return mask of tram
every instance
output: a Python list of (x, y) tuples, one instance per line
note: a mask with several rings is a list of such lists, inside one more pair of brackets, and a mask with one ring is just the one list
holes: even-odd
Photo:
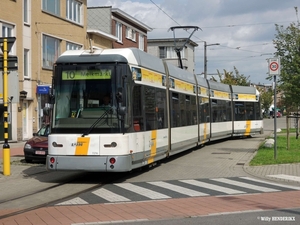
[[(237, 136), (249, 136), (263, 133), (263, 128), (259, 92), (253, 87), (231, 86), (205, 79), (190, 73), (136, 48), (122, 48), (124, 49), (85, 50), (77, 50), (67, 51), (58, 58), (53, 69), (52, 95), (53, 105), (51, 112), (51, 132), (48, 138), (48, 153), (46, 163), (47, 171), (73, 170), (109, 172), (123, 172), (146, 166), (168, 157), (214, 140)], [(105, 96), (110, 98), (109, 105), (104, 105), (102, 101)]]

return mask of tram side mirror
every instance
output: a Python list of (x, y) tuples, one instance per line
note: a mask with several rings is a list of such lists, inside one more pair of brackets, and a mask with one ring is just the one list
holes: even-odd
[(122, 116), (125, 116), (126, 112), (126, 107), (125, 106), (121, 106), (120, 102), (119, 105), (119, 106), (117, 110), (118, 110), (118, 114)]
[(123, 96), (122, 91), (123, 91), (122, 88), (119, 88), (117, 94), (116, 93), (116, 98), (118, 103), (121, 103), (123, 99), (123, 98), (122, 94)]

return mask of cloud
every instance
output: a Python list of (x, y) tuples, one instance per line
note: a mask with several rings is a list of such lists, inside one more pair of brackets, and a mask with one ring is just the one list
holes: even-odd
[[(233, 71), (234, 66), (239, 70), (240, 74), (249, 75), (251, 82), (269, 83), (266, 79), (268, 70), (266, 59), (271, 57), (275, 50), (273, 44), (276, 32), (275, 28), (275, 24), (280, 24), (286, 26), (298, 20), (294, 7), (300, 5), (299, 0), (291, 0), (287, 1), (279, 0), (253, 0), (249, 1), (233, 0), (166, 0), (134, 0), (130, 1), (112, 0), (104, 1), (92, 0), (88, 0), (88, 6), (111, 6), (115, 8), (119, 8), (128, 14), (134, 17), (153, 29), (153, 31), (148, 33), (148, 38), (173, 38), (173, 32), (167, 30), (173, 26), (197, 26), (203, 29), (195, 32), (191, 39), (199, 44), (195, 51), (195, 71), (200, 74), (203, 70), (203, 55), (204, 50), (203, 45), (203, 41), (210, 43), (220, 43), (220, 45), (207, 48), (208, 68), (208, 73), (216, 73), (217, 70), (224, 71), (222, 70)], [(176, 30), (176, 37), (187, 37), (190, 35), (186, 31)]]

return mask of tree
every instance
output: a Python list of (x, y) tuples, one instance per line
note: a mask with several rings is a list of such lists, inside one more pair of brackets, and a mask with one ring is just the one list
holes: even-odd
[[(250, 81), (248, 81), (249, 77), (250, 76), (246, 77), (242, 74), (241, 75), (235, 66), (234, 69), (235, 74), (234, 76), (233, 72), (229, 72), (224, 69), (224, 74), (221, 74), (218, 69), (217, 72), (221, 83), (232, 85), (245, 86), (250, 86)], [(214, 78), (213, 79), (216, 81)]]
[(258, 91), (260, 92), (260, 96), (262, 108), (264, 111), (264, 113), (268, 113), (269, 111), (269, 109), (273, 101), (273, 92), (271, 88), (266, 89), (262, 88), (259, 88), (258, 86)]
[[(291, 23), (288, 27), (284, 28), (284, 26), (275, 24), (277, 33), (273, 41), (276, 51), (275, 56), (280, 58), (280, 63), (281, 67), (280, 71), (280, 75), (278, 79), (278, 90), (284, 93), (283, 103), (286, 107), (287, 111), (289, 112), (300, 105), (300, 42), (300, 24), (298, 19), (297, 23)], [(296, 15), (298, 14), (297, 6), (295, 7)], [(271, 79), (271, 76), (268, 77)]]

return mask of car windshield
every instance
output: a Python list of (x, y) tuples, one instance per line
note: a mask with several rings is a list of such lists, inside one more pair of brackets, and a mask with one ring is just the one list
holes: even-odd
[(37, 133), (38, 136), (48, 136), (49, 134), (49, 126), (43, 126)]

